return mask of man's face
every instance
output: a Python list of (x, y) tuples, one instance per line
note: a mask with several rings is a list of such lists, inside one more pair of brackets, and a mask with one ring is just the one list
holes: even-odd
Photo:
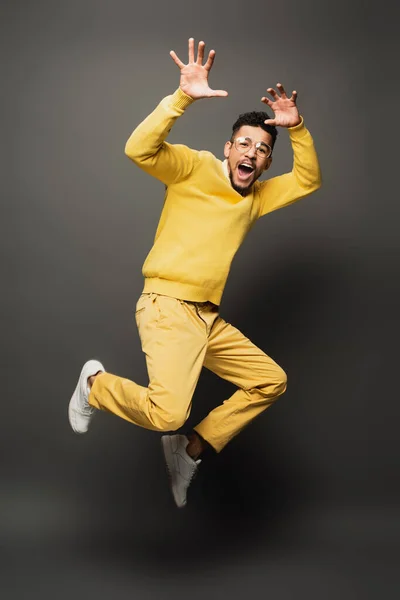
[(272, 147), (273, 140), (271, 135), (260, 127), (249, 126), (245, 125), (240, 128), (233, 137), (236, 139), (240, 137), (250, 138), (253, 142), (246, 151), (242, 152), (236, 149), (235, 144), (230, 141), (226, 142), (224, 150), (224, 155), (227, 160), (229, 176), (231, 181), (232, 186), (237, 192), (243, 196), (249, 194), (254, 183), (261, 175), (271, 165), (272, 157), (266, 158), (257, 153), (255, 145), (258, 142), (264, 142)]

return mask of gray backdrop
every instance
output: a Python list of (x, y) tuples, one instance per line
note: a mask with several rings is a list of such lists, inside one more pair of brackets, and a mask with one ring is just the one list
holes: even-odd
[[(373, 14), (363, 2), (278, 1), (151, 2), (76, 0), (61, 2), (1, 2), (2, 108), (2, 253), (4, 268), (2, 295), (2, 378), (0, 532), (2, 548), (0, 591), (5, 600), (32, 598), (164, 599), (244, 597), (352, 599), (394, 597), (399, 550), (398, 354), (399, 261), (397, 157), (398, 83), (396, 15), (382, 2)], [(67, 405), (84, 360), (98, 356), (109, 370), (146, 385), (146, 368), (132, 315), (142, 287), (141, 267), (153, 239), (163, 199), (163, 186), (140, 171), (124, 156), (124, 145), (133, 128), (167, 95), (177, 88), (180, 74), (168, 54), (172, 48), (185, 60), (189, 35), (218, 51), (210, 85), (229, 90), (229, 98), (198, 101), (177, 123), (169, 139), (222, 155), (223, 145), (239, 112), (263, 108), (258, 99), (278, 81), (299, 92), (299, 107), (314, 138), (322, 166), (323, 188), (305, 200), (260, 220), (236, 256), (220, 311), (282, 365), (288, 374), (288, 392), (215, 458), (203, 463), (185, 511), (177, 511), (170, 496), (157, 433), (145, 431), (105, 413), (99, 414), (87, 436), (74, 436), (67, 422)], [(190, 425), (231, 393), (231, 387), (205, 371), (196, 391)], [(270, 176), (291, 169), (291, 153), (286, 131), (281, 131)]]

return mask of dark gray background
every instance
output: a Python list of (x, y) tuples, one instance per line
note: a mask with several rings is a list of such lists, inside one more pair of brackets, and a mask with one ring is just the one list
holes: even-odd
[[(397, 18), (383, 2), (371, 13), (363, 2), (278, 1), (151, 2), (76, 0), (68, 2), (38, 1), (1, 2), (1, 52), (4, 63), (2, 90), (2, 253), (4, 269), (2, 292), (2, 357), (0, 535), (2, 550), (0, 587), (2, 599), (127, 598), (193, 599), (243, 597), (351, 599), (395, 597), (400, 543), (398, 426), (399, 243), (398, 150)], [(179, 512), (172, 503), (160, 451), (159, 435), (135, 427), (110, 415), (98, 414), (88, 436), (74, 436), (67, 423), (67, 405), (83, 362), (93, 356), (100, 358), (109, 370), (146, 384), (146, 369), (133, 317), (135, 302), (142, 289), (141, 266), (152, 242), (162, 203), (163, 187), (135, 167), (124, 155), (124, 145), (133, 128), (167, 95), (177, 88), (180, 74), (168, 54), (172, 48), (185, 60), (189, 35), (204, 40), (218, 51), (210, 85), (230, 91), (227, 99), (204, 100), (190, 107), (169, 138), (222, 156), (223, 145), (239, 112), (263, 108), (258, 99), (278, 81), (299, 92), (299, 107), (314, 138), (322, 166), (324, 187), (312, 196), (259, 221), (235, 259), (220, 311), (281, 364), (288, 374), (288, 392), (215, 458), (203, 463), (186, 509)], [(196, 391), (190, 425), (232, 392), (230, 386), (205, 372)], [(286, 131), (281, 131), (270, 176), (291, 169), (291, 154)]]

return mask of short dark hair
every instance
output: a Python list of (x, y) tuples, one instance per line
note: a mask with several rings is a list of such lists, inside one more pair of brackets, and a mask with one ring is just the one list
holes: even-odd
[(265, 131), (271, 135), (272, 139), (272, 147), (274, 147), (278, 132), (275, 126), (263, 123), (264, 121), (271, 118), (266, 112), (260, 111), (253, 111), (240, 114), (238, 118), (233, 125), (232, 130), (232, 135), (231, 140), (232, 142), (237, 132), (242, 126), (246, 126), (261, 127)]

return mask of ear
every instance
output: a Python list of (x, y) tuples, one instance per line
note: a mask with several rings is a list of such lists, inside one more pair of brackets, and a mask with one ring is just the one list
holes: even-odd
[(232, 146), (232, 142), (228, 141), (225, 143), (224, 150), (224, 156), (226, 159), (229, 158), (230, 153)]
[(266, 165), (263, 170), (264, 171), (268, 170), (270, 168), (272, 161), (272, 156), (271, 156), (267, 159), (266, 164)]

